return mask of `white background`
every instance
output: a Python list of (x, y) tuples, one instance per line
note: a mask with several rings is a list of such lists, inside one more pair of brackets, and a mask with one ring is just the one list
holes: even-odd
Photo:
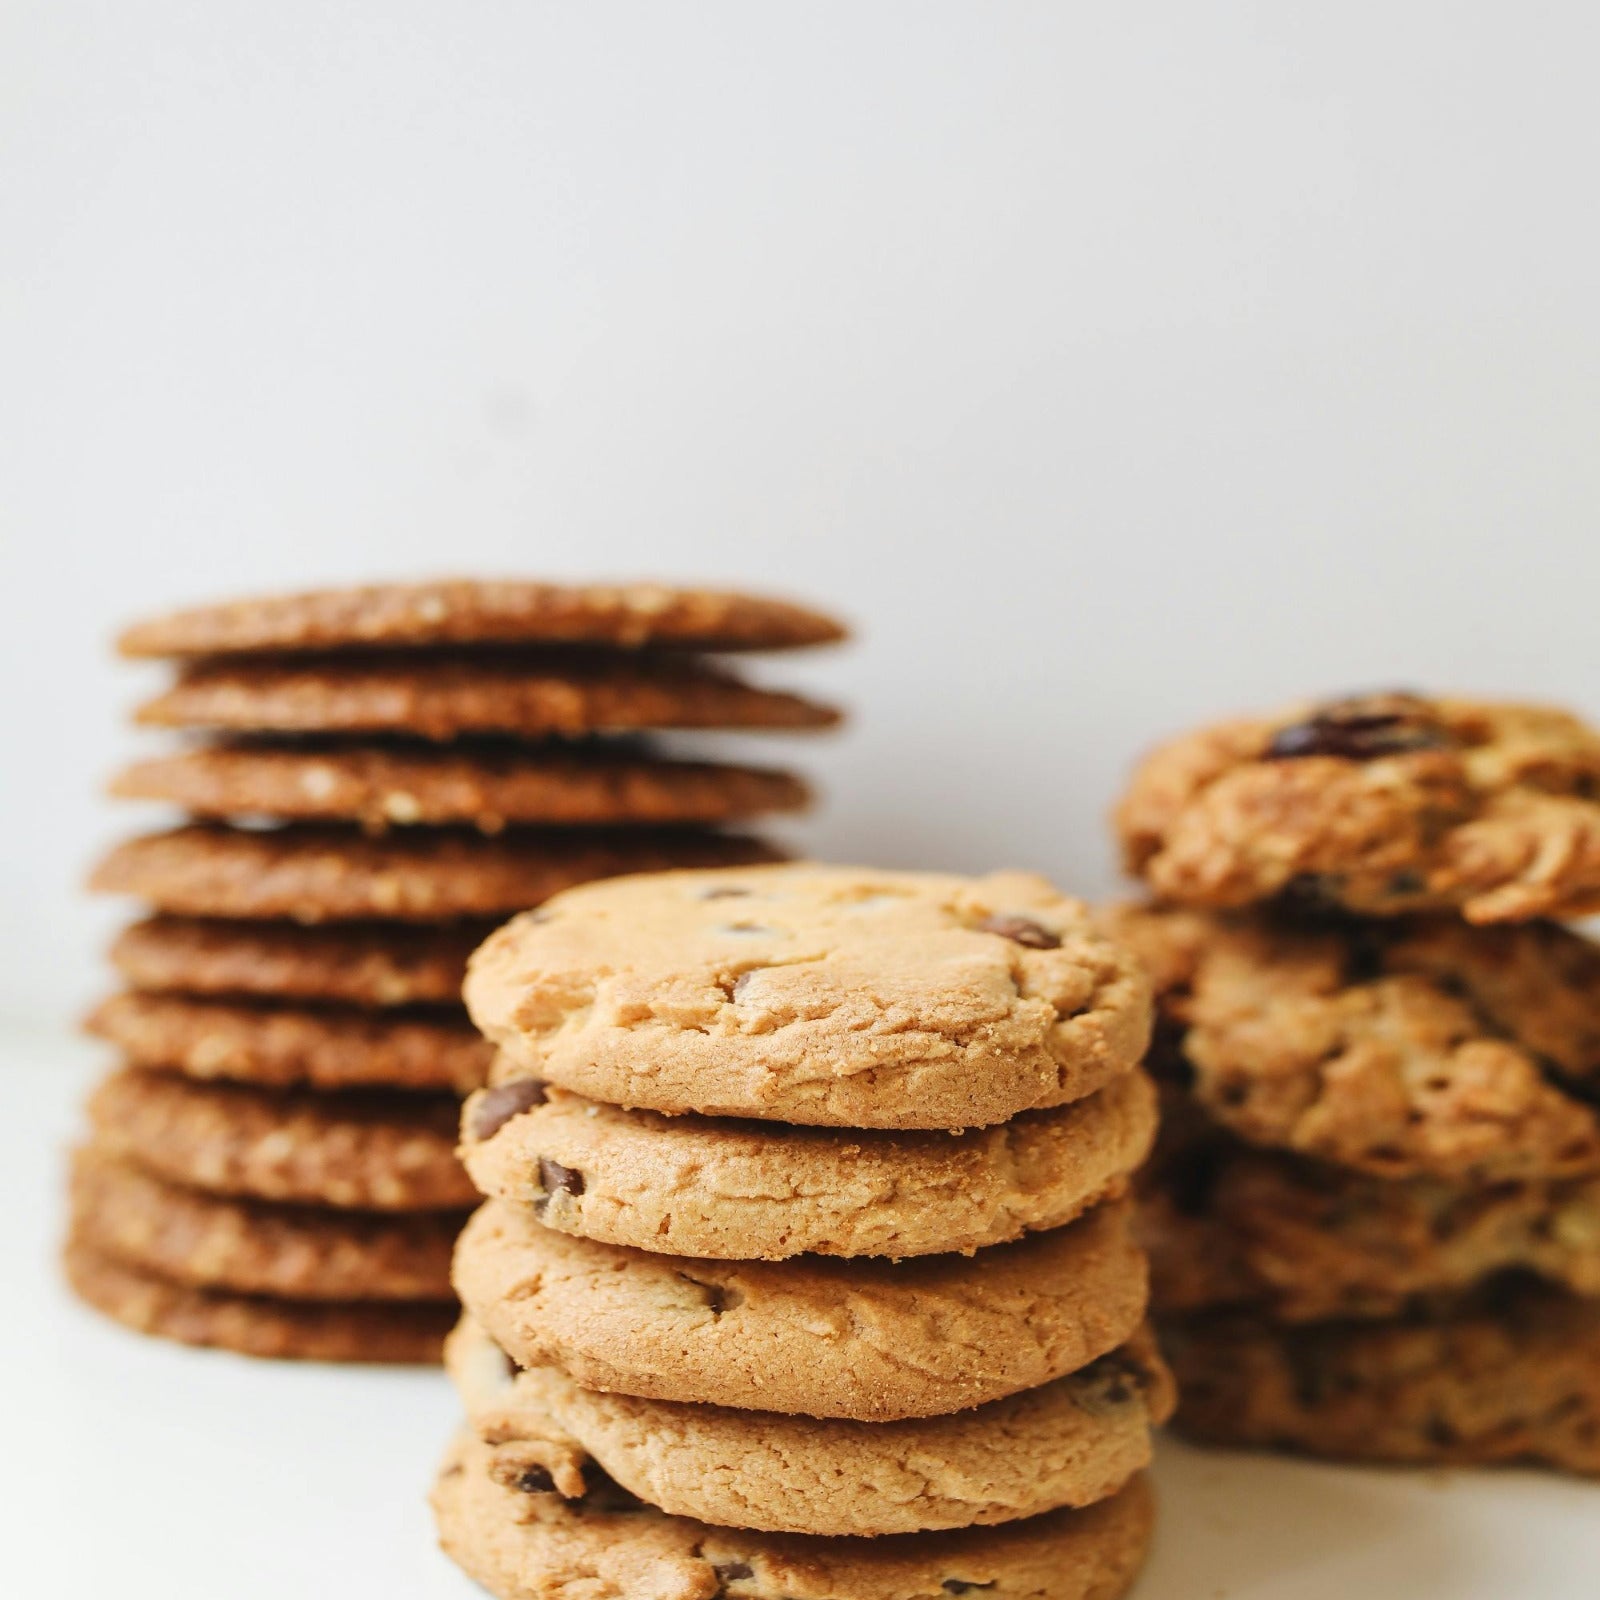
[[(1600, 448), (1597, 16), (1586, 4), (848, 3), (607, 4), (0, 0), (0, 657), (6, 691), (0, 812), (0, 1014), (52, 1027), (95, 989), (97, 942), (121, 908), (88, 909), (75, 886), (98, 844), (131, 824), (96, 800), (96, 784), (129, 747), (118, 718), (148, 681), (107, 659), (114, 624), (179, 601), (314, 581), (450, 571), (677, 578), (786, 589), (847, 612), (861, 644), (768, 672), (848, 699), (854, 733), (796, 751), (832, 792), (806, 839), (820, 853), (911, 864), (1038, 867), (1087, 892), (1113, 881), (1102, 815), (1136, 750), (1197, 717), (1318, 691), (1403, 683), (1554, 697), (1600, 712)], [(232, 1371), (72, 1319), (42, 1290), (8, 1326), (45, 1347), (14, 1352), (10, 1517), (33, 1530), (38, 1594), (394, 1593), (427, 1532), (391, 1492), (421, 1476), (445, 1401), (374, 1453), (365, 1433), (404, 1389), (262, 1373), (238, 1417)], [(1484, 1491), (1259, 1465), (1174, 1514), (1204, 1560), (1165, 1594), (1341, 1595), (1407, 1571), (1413, 1594), (1511, 1593), (1529, 1557), (1495, 1552), (1495, 1520), (1578, 1550), (1563, 1486)], [(27, 1150), (66, 1131), (72, 1078), (17, 1066), (10, 1126)], [(251, 1441), (307, 1414), (360, 1437), (314, 1438), (314, 1478)], [(31, 1186), (9, 1216), (38, 1283), (50, 1210)], [(1520, 1592), (1588, 1594), (1545, 1573)], [(377, 1453), (394, 1482), (356, 1479)]]

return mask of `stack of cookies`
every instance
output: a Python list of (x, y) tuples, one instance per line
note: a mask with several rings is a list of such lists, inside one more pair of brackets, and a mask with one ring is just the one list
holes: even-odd
[(1560, 710), (1387, 693), (1206, 729), (1155, 753), (1138, 774), (1118, 814), (1127, 860), (1159, 900), (1115, 914), (1110, 925), (1144, 956), (1158, 991), (1158, 1047), (1153, 1059), (1168, 1107), (1141, 1218), (1153, 1258), (1154, 1300), (1181, 1389), (1180, 1424), (1201, 1438), (1342, 1457), (1425, 1462), (1540, 1461), (1600, 1473), (1600, 947), (1560, 921), (1600, 909), (1600, 735)]
[(1150, 1534), (1149, 1429), (1171, 1408), (1170, 1380), (1145, 1329), (1146, 1264), (1129, 1237), (1128, 1178), (1153, 1139), (1154, 1090), (1138, 1068), (1149, 1035), (1148, 991), (1133, 959), (1044, 881), (1015, 874), (976, 879), (801, 865), (646, 876), (569, 891), (497, 932), (474, 957), (465, 992), (473, 1017), (499, 1048), (492, 1080), (463, 1110), (463, 1158), (487, 1199), (461, 1236), (454, 1278), (467, 1312), (446, 1353), (470, 1423), (447, 1457), (434, 1497), (443, 1544), (494, 1595), (571, 1594), (630, 1600), (918, 1600), (964, 1594), (1109, 1600), (1133, 1581)]
[(138, 710), (138, 722), (202, 735), (118, 775), (115, 794), (182, 808), (188, 825), (125, 842), (98, 865), (93, 887), (146, 901), (155, 914), (124, 931), (111, 953), (125, 984), (88, 1022), (124, 1060), (90, 1099), (91, 1138), (74, 1159), (68, 1273), (80, 1296), (110, 1315), (151, 1333), (263, 1355), (366, 1360), (435, 1360), (455, 1310), (449, 1282), (450, 1249), (474, 1192), (454, 1153), (460, 1096), (485, 1082), (490, 1050), (468, 1021), (459, 996), (468, 953), (497, 922), (578, 881), (647, 869), (776, 860), (778, 851), (721, 825), (802, 806), (806, 787), (788, 772), (667, 759), (643, 740), (653, 729), (817, 727), (837, 720), (830, 708), (754, 686), (696, 653), (796, 646), (840, 637), (832, 620), (777, 601), (652, 587), (567, 588), (531, 583), (451, 582), (318, 593), (217, 606), (133, 627), (120, 642), (125, 655), (176, 659), (176, 681)]

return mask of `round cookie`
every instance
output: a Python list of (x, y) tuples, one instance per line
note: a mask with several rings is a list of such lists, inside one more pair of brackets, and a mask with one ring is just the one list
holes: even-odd
[(1174, 1369), (1180, 1392), (1177, 1424), (1185, 1433), (1213, 1443), (1293, 1450), (1337, 1459), (1466, 1465), (1538, 1460), (1579, 1473), (1600, 1474), (1600, 1305), (1551, 1293), (1524, 1293), (1503, 1304), (1396, 1322), (1341, 1322), (1284, 1328), (1236, 1313), (1186, 1319), (1162, 1326), (1163, 1348)]
[(1127, 866), (1164, 899), (1211, 908), (1237, 907), (1286, 895), (1367, 915), (1449, 909), (1476, 923), (1571, 917), (1600, 909), (1600, 733), (1559, 709), (1396, 694), (1367, 695), (1209, 727), (1167, 744), (1144, 761), (1118, 809), (1116, 821)]
[(1107, 925), (1143, 959), (1156, 985), (1159, 1013), (1180, 1037), (1176, 1052), (1196, 1098), (1214, 1120), (1248, 1142), (1287, 1149), (1378, 1176), (1494, 1181), (1600, 1173), (1600, 1117), (1591, 1101), (1600, 1082), (1600, 951), (1577, 934), (1552, 926), (1476, 930), (1448, 918), (1385, 922), (1297, 921), (1258, 914), (1221, 915), (1126, 907), (1108, 916)]
[(453, 1097), (394, 1092), (295, 1093), (271, 1092), (241, 1085), (197, 1082), (175, 1074), (136, 1069), (113, 1073), (96, 1088), (86, 1106), (97, 1147), (172, 1182), (218, 1194), (361, 1210), (414, 1211), (463, 1208), (477, 1197), (453, 1150), (457, 1108)]
[(356, 1010), (252, 1004), (131, 991), (107, 998), (85, 1020), (87, 1031), (116, 1045), (130, 1064), (178, 1070), (194, 1078), (232, 1080), (267, 1086), (339, 1089), (379, 1086), (467, 1092), (484, 1082), (492, 1050), (461, 1016), (378, 1013)]
[(1135, 1478), (1115, 1496), (1086, 1509), (1069, 1508), (993, 1528), (863, 1539), (751, 1533), (669, 1516), (601, 1485), (579, 1504), (551, 1494), (504, 1487), (491, 1476), (491, 1448), (465, 1431), (448, 1451), (431, 1497), (442, 1546), (466, 1573), (500, 1600), (525, 1600), (529, 1595), (582, 1594), (586, 1600), (946, 1600), (951, 1595), (981, 1593), (988, 1600), (1115, 1600), (1129, 1589), (1143, 1563), (1153, 1530), (1154, 1503), (1145, 1478)]
[(1155, 1094), (1147, 1077), (1134, 1070), (1082, 1101), (974, 1131), (848, 1132), (622, 1110), (522, 1079), (476, 1094), (464, 1110), (461, 1155), (481, 1193), (533, 1205), (545, 1227), (610, 1243), (681, 1256), (776, 1260), (802, 1254), (908, 1257), (975, 1249), (1064, 1225), (1101, 1200), (1119, 1195), (1149, 1150), (1155, 1127)]
[(841, 624), (825, 615), (782, 600), (723, 591), (673, 588), (658, 584), (576, 585), (514, 580), (447, 580), (381, 584), (252, 598), (197, 607), (128, 627), (117, 641), (122, 655), (137, 657), (314, 651), (381, 645), (410, 647), (446, 644), (587, 644), (631, 648), (652, 645), (721, 651), (789, 648), (837, 641), (846, 636)]
[[(1420, 1298), (1458, 1293), (1505, 1271), (1531, 1273), (1585, 1296), (1600, 1297), (1600, 1178), (1462, 1186), (1428, 1178), (1397, 1180), (1374, 1179), (1287, 1157), (1218, 1142), (1207, 1154), (1203, 1188), (1195, 1167), (1173, 1178), (1173, 1191), (1143, 1195), (1138, 1235), (1151, 1255), (1152, 1303), (1160, 1311), (1246, 1303), (1279, 1321), (1291, 1322), (1395, 1315)], [(1206, 1245), (1198, 1249), (1195, 1229), (1207, 1229)]]
[(156, 915), (124, 928), (110, 947), (110, 960), (132, 989), (150, 992), (177, 992), (205, 996), (256, 996), (381, 1008), (417, 1004), (459, 1005), (467, 958), (495, 924), (471, 923), (439, 928), (392, 925), (329, 925), (324, 928)]
[(537, 903), (564, 888), (599, 877), (663, 869), (773, 861), (779, 854), (763, 842), (735, 835), (641, 830), (525, 832), (489, 838), (474, 832), (409, 832), (376, 838), (338, 826), (292, 825), (265, 831), (198, 825), (129, 839), (102, 858), (89, 883), (95, 891), (138, 896), (164, 911), (186, 916), (246, 919), (290, 919), (304, 923), (379, 920), (422, 922), (503, 917)]
[(574, 654), (445, 654), (252, 660), (204, 659), (183, 668), (173, 686), (136, 708), (135, 722), (154, 726), (270, 734), (406, 734), (441, 741), (478, 733), (542, 739), (661, 729), (803, 730), (831, 727), (841, 719), (836, 709), (791, 693), (755, 687), (733, 674), (691, 659), (637, 659)]
[(475, 1430), (496, 1449), (490, 1473), (511, 1488), (547, 1473), (554, 1493), (581, 1500), (590, 1466), (643, 1501), (668, 1513), (726, 1526), (834, 1536), (877, 1535), (998, 1523), (1105, 1499), (1150, 1463), (1150, 1429), (1171, 1414), (1173, 1387), (1148, 1331), (1068, 1377), (955, 1416), (887, 1423), (831, 1421), (639, 1399), (584, 1390), (554, 1367), (519, 1371), (469, 1317), (447, 1340), (446, 1362)]
[(67, 1282), (79, 1298), (97, 1311), (139, 1332), (192, 1345), (211, 1346), (254, 1357), (335, 1362), (436, 1364), (455, 1311), (448, 1304), (316, 1303), (269, 1299), (178, 1285), (106, 1257), (74, 1237), (63, 1252)]
[(1128, 1238), (1128, 1206), (1112, 1203), (1067, 1227), (967, 1256), (934, 1256), (896, 1264), (875, 1259), (736, 1262), (662, 1256), (567, 1236), (541, 1226), (529, 1208), (491, 1199), (470, 1220), (457, 1247), (453, 1281), (464, 1304), (495, 1341), (523, 1366), (558, 1365), (584, 1387), (659, 1399), (874, 1422), (946, 1414), (1038, 1386), (1086, 1365), (1130, 1338), (1142, 1319), (1147, 1289), (1143, 1258)]
[(469, 825), (494, 834), (508, 825), (719, 824), (765, 813), (799, 810), (809, 802), (808, 789), (799, 779), (783, 771), (657, 759), (635, 752), (605, 749), (554, 753), (508, 750), (502, 746), (442, 749), (391, 744), (316, 746), (239, 744), (203, 746), (135, 763), (112, 780), (111, 792), (118, 797), (166, 802), (205, 818), (258, 816), (300, 821), (349, 820), (378, 831), (392, 825)]
[(1132, 957), (1093, 929), (1084, 907), (1030, 874), (999, 874), (978, 878), (803, 865), (775, 869), (676, 873), (609, 886), (590, 884), (506, 925), (475, 952), (464, 993), (475, 1022), (502, 1048), (506, 1075), (544, 1079), (594, 1100), (657, 1110), (861, 1128), (970, 1128), (1004, 1121), (1021, 1111), (1079, 1100), (1136, 1065), (1148, 1040), (1147, 986)]
[(73, 1235), (100, 1255), (178, 1284), (295, 1300), (334, 1301), (453, 1301), (449, 1280), (450, 1254), (463, 1217), (459, 1212), (394, 1215), (334, 1212), (223, 1198), (172, 1185), (90, 1145), (73, 1153), (70, 1195)]

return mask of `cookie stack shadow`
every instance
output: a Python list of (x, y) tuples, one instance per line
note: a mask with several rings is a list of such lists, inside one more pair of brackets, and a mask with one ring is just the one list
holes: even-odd
[(1157, 989), (1158, 1045), (1151, 1058), (1165, 1103), (1160, 1147), (1143, 1183), (1141, 1217), (1162, 1341), (1181, 1386), (1177, 1425), (1203, 1440), (1342, 1458), (1439, 1463), (1540, 1462), (1600, 1474), (1600, 946), (1562, 922), (1600, 909), (1600, 735), (1561, 710), (1385, 693), (1202, 730), (1155, 753), (1139, 771), (1118, 815), (1127, 861), (1159, 898), (1115, 910), (1104, 923), (1143, 957)]
[(1154, 1090), (1139, 1068), (1149, 1029), (1148, 991), (1133, 959), (1041, 880), (1012, 874), (977, 880), (799, 865), (666, 874), (574, 889), (498, 931), (474, 957), (465, 992), (474, 1018), (499, 1048), (491, 1083), (463, 1108), (463, 1159), (486, 1199), (458, 1243), (454, 1278), (466, 1310), (446, 1354), (469, 1419), (440, 1472), (434, 1503), (445, 1550), (492, 1593), (650, 1597), (772, 1595), (889, 1600), (972, 1592), (1108, 1600), (1133, 1581), (1150, 1536), (1149, 1431), (1171, 1409), (1170, 1379), (1145, 1328), (1146, 1263), (1129, 1236), (1128, 1182), (1154, 1138)]
[(649, 737), (673, 729), (801, 729), (833, 724), (829, 707), (752, 685), (702, 653), (792, 647), (840, 638), (836, 622), (785, 603), (702, 591), (454, 581), (285, 596), (206, 608), (135, 626), (119, 641), (124, 655), (173, 659), (174, 681), (137, 710), (138, 723), (185, 732), (184, 744), (121, 771), (112, 792), (187, 812), (185, 825), (129, 840), (99, 862), (91, 886), (144, 901), (151, 915), (122, 931), (110, 953), (123, 985), (87, 1022), (122, 1058), (88, 1100), (89, 1140), (73, 1155), (67, 1275), (82, 1300), (141, 1331), (263, 1356), (372, 1361), (436, 1361), (456, 1311), (449, 1279), (450, 1250), (475, 1193), (455, 1154), (460, 1098), (485, 1082), (491, 1054), (459, 1000), (468, 953), (501, 920), (576, 882), (639, 870), (777, 860), (781, 851), (724, 826), (804, 806), (807, 787), (787, 771), (669, 758)]

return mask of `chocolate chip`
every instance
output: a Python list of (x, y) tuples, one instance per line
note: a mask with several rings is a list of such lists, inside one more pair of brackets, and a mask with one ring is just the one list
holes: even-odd
[(985, 1590), (993, 1588), (998, 1580), (993, 1580), (986, 1582), (980, 1582), (955, 1578), (946, 1578), (940, 1586), (947, 1592), (953, 1594), (964, 1594), (970, 1591)]
[(684, 1272), (678, 1272), (677, 1277), (701, 1291), (704, 1303), (714, 1316), (721, 1316), (725, 1311), (742, 1306), (745, 1298), (742, 1291), (730, 1285), (703, 1281)]
[(565, 1166), (551, 1159), (541, 1157), (539, 1161), (539, 1173), (541, 1185), (547, 1195), (552, 1196), (559, 1191), (578, 1197), (585, 1192), (585, 1180), (582, 1172)]
[(1401, 692), (1357, 697), (1324, 705), (1306, 719), (1275, 731), (1266, 748), (1265, 758), (1278, 760), (1322, 756), (1362, 761), (1410, 751), (1448, 748), (1454, 742), (1437, 721), (1429, 703), (1419, 697)]
[(507, 1122), (520, 1114), (546, 1101), (545, 1085), (537, 1079), (528, 1078), (513, 1081), (487, 1090), (480, 1095), (472, 1111), (471, 1132), (474, 1139), (480, 1141), (490, 1138)]
[(977, 923), (978, 930), (992, 933), (1032, 949), (1052, 949), (1060, 947), (1061, 938), (1034, 921), (1015, 914), (996, 914)]
[(713, 1570), (718, 1580), (724, 1583), (739, 1581), (753, 1577), (753, 1568), (743, 1560), (714, 1565)]
[(1126, 1406), (1142, 1395), (1145, 1379), (1143, 1370), (1119, 1354), (1113, 1352), (1080, 1371), (1072, 1386), (1072, 1399), (1079, 1409), (1092, 1416), (1106, 1416)]
[(516, 1479), (516, 1487), (525, 1493), (554, 1493), (556, 1487), (552, 1474), (546, 1467), (536, 1464), (525, 1469)]

